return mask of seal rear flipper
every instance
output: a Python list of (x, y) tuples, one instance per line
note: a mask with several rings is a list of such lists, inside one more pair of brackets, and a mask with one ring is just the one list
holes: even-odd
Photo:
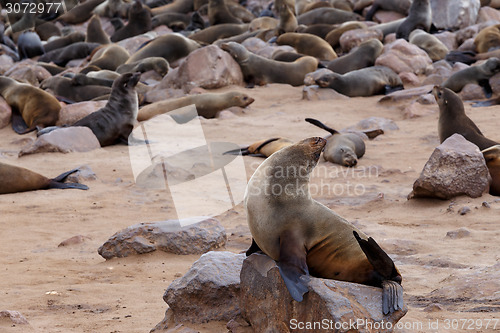
[(18, 112), (12, 112), (12, 127), (14, 131), (18, 134), (25, 134), (35, 130), (36, 128), (34, 127), (29, 129), (26, 123), (22, 117)]
[(65, 181), (68, 176), (80, 170), (77, 168), (76, 168), (69, 171), (63, 173), (56, 177), (52, 179), (51, 180), (51, 181), (58, 182), (60, 183)]
[(392, 260), (380, 247), (375, 241), (374, 239), (370, 237), (366, 240), (362, 239), (356, 231), (352, 231), (361, 248), (370, 263), (379, 274), (386, 280), (392, 280), (395, 276), (399, 275)]
[(333, 135), (335, 134), (339, 134), (339, 132), (327, 126), (318, 120), (311, 118), (305, 118), (305, 121), (310, 123), (327, 131)]
[(86, 190), (90, 189), (86, 185), (77, 183), (67, 183), (59, 182), (52, 180), (51, 180), (49, 184), (48, 190), (49, 189), (53, 188), (62, 189), (77, 189)]
[(252, 237), (252, 241), (251, 245), (247, 251), (245, 252), (246, 256), (250, 256), (252, 254), (260, 251), (261, 253), (262, 251), (259, 246), (258, 246), (253, 238)]
[(482, 87), (486, 98), (490, 98), (491, 97), (493, 92), (488, 79), (483, 79), (485, 80), (480, 80), (478, 81), (478, 85)]
[(390, 314), (398, 310), (402, 310), (404, 306), (403, 293), (403, 289), (399, 283), (393, 281), (386, 280), (382, 282), (383, 293), (382, 291), (382, 309), (384, 315)]
[(306, 259), (306, 250), (303, 243), (298, 240), (293, 231), (284, 231), (280, 236), (280, 250), (279, 259), (277, 264), (281, 275), (290, 294), (295, 301), (300, 302), (303, 300), (303, 294), (308, 291), (309, 275)]
[(404, 90), (404, 86), (402, 85), (393, 86), (389, 85), (385, 85), (384, 88), (384, 94), (386, 95), (396, 91), (403, 90)]
[(483, 101), (475, 101), (472, 105), (472, 107), (485, 107), (497, 105), (499, 104), (499, 99), (497, 98), (495, 99), (494, 99)]
[(377, 129), (375, 130), (365, 131), (363, 132), (370, 140), (375, 138), (380, 135), (384, 134), (384, 131), (381, 129)]

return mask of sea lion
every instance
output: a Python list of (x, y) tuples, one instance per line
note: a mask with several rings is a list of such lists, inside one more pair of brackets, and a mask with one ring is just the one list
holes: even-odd
[(366, 13), (365, 18), (366, 21), (372, 21), (375, 13), (380, 9), (387, 11), (391, 11), (407, 15), (411, 5), (412, 1), (410, 0), (375, 0), (372, 5), (369, 11)]
[(348, 167), (356, 166), (358, 161), (365, 153), (365, 144), (362, 138), (358, 134), (352, 133), (341, 133), (325, 125), (321, 122), (315, 119), (309, 118), (305, 118), (306, 121), (327, 131), (332, 135), (327, 138), (327, 142), (324, 149), (323, 154), (325, 160), (334, 163)]
[(277, 262), (280, 273), (293, 299), (299, 302), (303, 300), (303, 294), (308, 291), (309, 274), (316, 277), (352, 282), (383, 288), (383, 302), (382, 306), (384, 315), (404, 308), (401, 275), (390, 258), (372, 238), (368, 238), (365, 234), (324, 205), (311, 198), (308, 186), (311, 174), (327, 141), (318, 137), (312, 137), (301, 141), (278, 151), (265, 160), (253, 174), (247, 186), (244, 199), (248, 223), (253, 239), (252, 247), (245, 254), (249, 255), (259, 249)]
[(493, 91), (489, 83), (489, 79), (500, 71), (500, 59), (494, 57), (489, 59), (481, 65), (473, 66), (468, 67), (453, 74), (441, 85), (457, 93), (461, 91), (466, 84), (474, 83), (482, 87), (486, 97), (488, 98), (492, 96)]
[(439, 106), (439, 112), (438, 131), (440, 143), (443, 143), (447, 138), (456, 133), (461, 134), (464, 138), (478, 146), (480, 150), (484, 150), (488, 148), (500, 144), (485, 137), (473, 121), (466, 115), (463, 104), (459, 96), (449, 89), (437, 86), (435, 86), (432, 92)]
[(44, 44), (44, 51), (47, 53), (52, 51), (58, 49), (62, 48), (74, 43), (79, 42), (84, 42), (86, 37), (85, 33), (78, 31), (77, 31), (69, 33), (67, 36), (60, 37)]
[(100, 143), (101, 147), (112, 145), (118, 142), (128, 144), (129, 136), (137, 120), (138, 106), (138, 97), (135, 88), (140, 78), (140, 73), (125, 73), (114, 81), (109, 99), (106, 105), (102, 108), (76, 122), (73, 126), (84, 126), (89, 127), (96, 136)]
[(431, 9), (430, 0), (413, 0), (407, 17), (399, 26), (396, 31), (396, 38), (403, 38), (408, 41), (411, 32), (416, 29), (421, 29), (429, 33), (432, 23), (432, 14)]
[(96, 43), (76, 42), (62, 48), (53, 50), (44, 54), (38, 58), (38, 61), (43, 62), (52, 62), (59, 66), (65, 66), (70, 61), (76, 59), (83, 59), (90, 55), (94, 49), (100, 46), (100, 44)]
[(315, 81), (321, 88), (331, 88), (342, 94), (350, 97), (365, 96), (370, 96), (380, 94), (386, 94), (392, 91), (403, 89), (403, 83), (397, 74), (389, 68), (384, 66), (375, 66), (352, 71), (342, 75), (337, 73), (326, 74)]
[(366, 24), (362, 22), (353, 21), (349, 21), (342, 24), (338, 27), (328, 32), (324, 39), (334, 48), (338, 46), (339, 44), (340, 38), (343, 33), (350, 30), (359, 29), (365, 29), (367, 28)]
[(57, 18), (57, 21), (61, 21), (67, 24), (79, 24), (85, 22), (90, 19), (93, 14), (93, 10), (99, 5), (106, 0), (89, 0), (80, 3), (74, 7), (70, 10)]
[(374, 65), (377, 58), (383, 51), (383, 44), (377, 39), (371, 39), (361, 43), (359, 46), (353, 49), (347, 54), (328, 62), (326, 65), (327, 68), (339, 74), (344, 74), (356, 70), (372, 66)]
[(337, 58), (337, 55), (333, 49), (330, 44), (323, 39), (317, 36), (310, 34), (304, 33), (300, 33), (288, 32), (279, 36), (276, 41), (278, 45), (289, 45), (295, 48), (297, 52), (315, 57), (321, 60), (327, 60), (329, 61)]
[(127, 18), (127, 14), (131, 5), (131, 1), (117, 0), (105, 0), (100, 4), (93, 9), (92, 13), (101, 16), (112, 18)]
[(24, 168), (7, 164), (0, 162), (0, 194), (4, 194), (38, 190), (52, 189), (53, 188), (66, 189), (71, 188), (76, 189), (87, 190), (88, 186), (77, 183), (64, 183), (66, 178), (73, 173), (78, 171), (78, 168), (64, 173), (52, 179), (47, 178), (39, 174)]
[(103, 29), (101, 23), (99, 16), (93, 15), (89, 22), (87, 26), (87, 31), (85, 39), (85, 42), (89, 43), (110, 44), (111, 42), (109, 37)]
[(208, 19), (211, 26), (219, 24), (229, 23), (230, 24), (239, 24), (244, 23), (240, 19), (232, 15), (227, 6), (224, 0), (209, 0), (208, 5)]
[(326, 35), (330, 32), (336, 28), (336, 25), (328, 24), (314, 24), (310, 26), (302, 26), (297, 28), (296, 32), (313, 34), (321, 38), (325, 39)]
[(163, 13), (165, 14), (158, 15), (151, 18), (151, 24), (153, 29), (159, 26), (164, 25), (172, 29), (172, 26), (177, 26), (181, 23), (184, 27), (183, 31), (189, 24), (191, 19), (189, 15), (181, 13)]
[(175, 0), (172, 2), (152, 9), (152, 15), (154, 16), (159, 15), (165, 13), (182, 13), (186, 14), (193, 11), (194, 9), (194, 0)]
[(49, 91), (57, 98), (67, 103), (73, 103), (92, 100), (98, 97), (109, 94), (112, 89), (98, 85), (80, 85), (73, 81), (73, 79), (61, 76), (54, 76), (46, 79), (41, 82), (40, 88)]
[(280, 35), (284, 33), (290, 32), (294, 32), (298, 26), (298, 22), (294, 10), (293, 2), (284, 0), (275, 0), (275, 8), (277, 9), (279, 16), (278, 26), (276, 28), (276, 35)]
[(116, 70), (117, 73), (122, 74), (126, 72), (139, 72), (143, 73), (152, 70), (159, 74), (161, 76), (167, 75), (169, 68), (169, 64), (164, 58), (160, 57), (150, 57), (138, 61), (133, 63), (129, 63), (120, 65)]
[(476, 50), (476, 52), (480, 53), (484, 53), (500, 47), (500, 24), (489, 26), (483, 29), (478, 33), (474, 39), (474, 43)]
[(200, 43), (211, 44), (218, 40), (231, 37), (242, 34), (248, 31), (249, 24), (220, 24), (208, 27), (202, 30), (196, 32), (189, 36), (188, 38)]
[(88, 66), (95, 66), (101, 69), (111, 70), (115, 70), (121, 65), (125, 63), (130, 57), (129, 52), (124, 48), (118, 45), (119, 44), (106, 44), (99, 47), (94, 50), (91, 55), (91, 59)]
[(492, 178), (492, 182), (490, 186), (489, 194), (496, 196), (500, 196), (500, 145), (496, 145), (481, 151), (484, 157), (490, 174)]
[(140, 60), (150, 57), (161, 57), (166, 58), (167, 62), (172, 63), (177, 60), (186, 56), (191, 52), (200, 47), (200, 44), (177, 33), (172, 33), (160, 36), (148, 42), (132, 55), (130, 57), (126, 62), (126, 64), (134, 63)]
[(39, 88), (31, 86), (30, 84), (20, 83), (8, 77), (0, 76), (0, 95), (5, 99), (7, 103), (12, 109), (12, 128), (19, 134), (24, 134), (32, 131), (39, 127), (54, 126), (59, 117), (59, 113), (61, 106), (55, 97)]
[(41, 55), (45, 53), (45, 51), (40, 38), (36, 32), (30, 31), (24, 31), (18, 38), (18, 50), (20, 59), (30, 58)]
[(285, 138), (271, 138), (273, 139), (261, 140), (250, 145), (236, 150), (232, 150), (224, 153), (225, 154), (234, 154), (238, 155), (240, 154), (246, 156), (262, 157), (266, 158), (270, 156), (277, 151), (283, 148), (295, 143), (289, 139)]
[(318, 8), (302, 14), (297, 17), (298, 25), (327, 24), (338, 24), (343, 23), (349, 21), (361, 21), (362, 17), (357, 14), (352, 12), (348, 12), (334, 8)]
[(117, 42), (127, 38), (133, 37), (152, 30), (152, 26), (150, 10), (142, 5), (142, 4), (139, 0), (135, 0), (133, 4), (129, 9), (128, 14), (128, 23), (122, 28), (117, 30), (110, 38), (112, 42)]
[(153, 103), (145, 106), (140, 109), (137, 118), (138, 121), (145, 121), (157, 115), (169, 112), (172, 117), (177, 121), (182, 118), (182, 113), (175, 112), (174, 110), (190, 105), (195, 104), (198, 114), (206, 118), (214, 118), (218, 112), (234, 106), (245, 107), (254, 102), (254, 99), (245, 94), (234, 91), (222, 93), (205, 93), (185, 96), (178, 98), (168, 99)]
[(288, 51), (280, 50), (276, 50), (272, 55), (272, 59), (277, 61), (288, 62), (293, 62), (300, 58), (304, 57), (306, 55)]
[(317, 69), (318, 63), (316, 58), (308, 56), (302, 57), (291, 63), (281, 62), (259, 56), (250, 52), (243, 46), (237, 43), (231, 42), (221, 45), (222, 49), (230, 53), (233, 58), (238, 62), (243, 73), (246, 82), (253, 84), (262, 85), (269, 83), (286, 83), (294, 86), (298, 86), (302, 85), (306, 74)]
[(433, 62), (438, 61), (444, 59), (449, 52), (449, 50), (446, 45), (441, 42), (438, 38), (420, 29), (415, 29), (410, 33), (409, 40), (410, 43), (416, 45), (427, 53)]

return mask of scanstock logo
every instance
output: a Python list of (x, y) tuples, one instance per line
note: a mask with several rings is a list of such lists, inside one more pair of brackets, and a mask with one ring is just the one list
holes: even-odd
[(158, 190), (164, 190), (166, 200), (172, 200), (181, 226), (197, 223), (209, 217), (219, 215), (232, 208), (243, 201), (247, 180), (245, 166), (241, 154), (233, 155), (223, 153), (240, 148), (236, 144), (225, 142), (207, 142), (195, 105), (192, 105), (163, 114), (141, 123), (131, 134), (134, 140), (147, 140), (146, 144), (129, 144), (130, 161), (137, 186)]
[(64, 14), (79, 3), (73, 1), (69, 7), (68, 7), (65, 1), (61, 0), (7, 0), (5, 1), (1, 1), (2, 9), (2, 16), (7, 22), (9, 27), (8, 34), (21, 32), (35, 29), (35, 19), (42, 19), (36, 22), (37, 28), (43, 30), (42, 26), (44, 21), (50, 21)]

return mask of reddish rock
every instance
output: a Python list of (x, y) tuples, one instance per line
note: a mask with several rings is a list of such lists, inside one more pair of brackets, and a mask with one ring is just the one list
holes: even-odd
[(67, 125), (71, 125), (75, 123), (79, 120), (94, 112), (98, 110), (106, 105), (107, 101), (86, 101), (72, 104), (68, 104), (62, 107), (60, 111), (59, 119), (57, 123), (58, 126)]
[(454, 50), (458, 47), (457, 38), (456, 34), (448, 31), (444, 31), (433, 35), (434, 36), (440, 40), (449, 50)]
[(334, 72), (329, 69), (325, 68), (320, 68), (322, 69), (317, 69), (316, 71), (306, 74), (304, 78), (304, 85), (308, 86), (312, 85), (316, 85), (316, 80), (320, 78), (324, 75), (333, 73)]
[(372, 39), (377, 39), (382, 41), (384, 37), (382, 31), (375, 29), (355, 29), (353, 30), (349, 30), (343, 33), (340, 38), (339, 42), (342, 49), (344, 53), (348, 53), (352, 49), (358, 46), (365, 41)]
[(404, 73), (399, 73), (399, 77), (400, 77), (405, 87), (409, 87), (420, 86), (420, 80), (414, 73), (408, 72), (402, 72)]
[(403, 39), (398, 39), (394, 42), (385, 46), (383, 53), (375, 60), (375, 65), (385, 66), (390, 68), (397, 73), (408, 72), (412, 72), (418, 75), (424, 72), (427, 66), (432, 65), (432, 61), (426, 52), (415, 45), (409, 43)]
[(446, 235), (447, 238), (454, 239), (459, 239), (467, 237), (470, 237), (471, 233), (467, 228), (463, 227), (456, 230), (448, 231)]
[(466, 84), (458, 94), (462, 100), (469, 100), (467, 101), (474, 100), (480, 100), (486, 98), (484, 94), (484, 91), (479, 85), (475, 84)]
[(497, 10), (488, 6), (480, 7), (477, 18), (476, 23), (483, 23), (491, 20), (496, 21), (500, 21), (500, 12)]
[(58, 246), (59, 247), (64, 247), (68, 246), (77, 245), (83, 243), (87, 237), (86, 237), (82, 235), (78, 235), (71, 237), (61, 242)]
[(484, 158), (479, 150), (477, 146), (468, 141), (462, 136), (458, 134), (454, 134), (436, 148), (425, 165), (420, 176), (413, 185), (413, 189), (408, 198), (429, 197), (443, 199), (449, 199), (461, 195), (466, 195), (473, 198), (479, 197), (488, 190), (490, 178), (489, 174)]
[(379, 103), (395, 103), (404, 101), (405, 103), (409, 100), (415, 99), (424, 94), (429, 93), (432, 89), (434, 85), (426, 85), (424, 86), (402, 90), (391, 93), (383, 97), (379, 101)]
[(373, 17), (373, 21), (380, 23), (387, 23), (400, 19), (405, 18), (406, 16), (400, 13), (391, 11), (378, 10), (374, 15)]

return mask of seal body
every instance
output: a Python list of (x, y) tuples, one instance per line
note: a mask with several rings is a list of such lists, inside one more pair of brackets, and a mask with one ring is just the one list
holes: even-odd
[(491, 51), (492, 49), (496, 49), (500, 47), (500, 24), (496, 24), (498, 25), (493, 25), (485, 28), (480, 31), (476, 36), (474, 40), (474, 44), (478, 53), (485, 53)]
[(109, 99), (106, 105), (102, 108), (76, 122), (73, 126), (85, 126), (90, 128), (96, 136), (101, 146), (102, 147), (114, 144), (120, 142), (127, 144), (129, 136), (132, 131), (137, 118), (138, 108), (138, 98), (135, 89), (140, 77), (140, 73), (124, 73), (114, 81)]
[(416, 29), (421, 29), (427, 32), (430, 30), (432, 22), (432, 15), (430, 3), (430, 0), (413, 0), (407, 17), (399, 26), (396, 31), (396, 38), (403, 38), (408, 40), (411, 32)]
[(325, 60), (329, 61), (337, 58), (337, 55), (333, 49), (330, 44), (323, 39), (317, 36), (311, 34), (303, 33), (288, 32), (279, 36), (276, 42), (279, 45), (289, 45), (295, 48), (297, 51), (299, 53), (312, 56), (317, 58), (321, 60)]
[(326, 74), (315, 81), (320, 87), (333, 89), (340, 93), (350, 97), (365, 96), (370, 96), (380, 94), (384, 94), (394, 90), (403, 89), (403, 83), (397, 74), (388, 67), (380, 66), (375, 66), (352, 71), (342, 75), (335, 73)]
[(449, 49), (436, 37), (420, 29), (416, 29), (412, 31), (409, 37), (409, 43), (416, 45), (422, 49), (428, 54), (432, 61), (436, 61), (444, 59), (449, 52)]
[(29, 31), (25, 31), (19, 36), (18, 41), (18, 47), (19, 55), (21, 59), (30, 58), (40, 55), (44, 54), (45, 52), (40, 38), (36, 32)]
[(55, 188), (60, 188), (62, 189), (67, 188), (88, 189), (88, 187), (82, 184), (72, 183), (64, 183), (66, 177), (79, 170), (75, 169), (64, 173), (54, 179), (50, 179), (30, 170), (23, 168), (0, 162), (0, 194), (4, 194), (22, 192), (36, 190)]
[(326, 67), (331, 70), (340, 74), (344, 74), (356, 70), (368, 67), (373, 66), (377, 57), (382, 53), (383, 48), (383, 44), (377, 39), (371, 39), (364, 42), (347, 54), (342, 56), (327, 63)]
[(152, 24), (150, 10), (143, 6), (139, 0), (136, 0), (130, 7), (128, 11), (128, 21), (127, 25), (116, 31), (110, 38), (112, 42), (117, 42), (121, 40), (141, 34), (152, 30)]
[[(260, 249), (277, 262), (282, 277), (291, 295), (296, 301), (300, 301), (307, 290), (307, 277), (309, 273), (313, 276), (352, 282), (381, 287), (389, 284), (391, 293), (384, 287), (384, 295), (393, 297), (391, 306), (384, 310), (384, 314), (402, 307), (401, 276), (392, 261), (373, 239), (369, 238), (347, 221), (325, 206), (311, 198), (308, 187), (311, 172), (316, 165), (326, 141), (318, 137), (306, 139), (278, 151), (265, 160), (257, 169), (249, 181), (244, 199), (249, 227), (253, 237), (252, 250)], [(399, 289), (391, 288), (397, 285)], [(394, 289), (400, 291), (392, 293)]]
[(191, 52), (200, 47), (198, 43), (179, 34), (172, 33), (160, 36), (149, 42), (132, 55), (130, 57), (126, 62), (127, 64), (136, 62), (149, 57), (163, 57), (170, 63), (174, 62), (174, 61), (186, 56)]
[(439, 106), (439, 110), (438, 131), (440, 142), (444, 142), (447, 138), (456, 133), (461, 134), (464, 138), (478, 146), (480, 150), (484, 150), (488, 148), (500, 144), (485, 137), (476, 125), (465, 113), (463, 104), (459, 96), (449, 89), (437, 86), (435, 86), (432, 92)]

